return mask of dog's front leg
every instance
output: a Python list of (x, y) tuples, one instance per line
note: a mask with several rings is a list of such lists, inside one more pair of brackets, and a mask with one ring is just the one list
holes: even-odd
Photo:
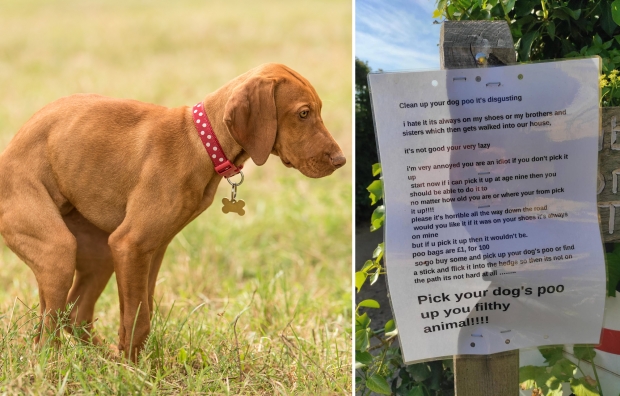
[(150, 318), (148, 285), (150, 265), (154, 254), (154, 250), (146, 249), (132, 237), (132, 233), (126, 233), (119, 235), (115, 232), (110, 236), (109, 243), (112, 251), (117, 281), (120, 306), (119, 342), (118, 347), (119, 351), (124, 351), (125, 357), (129, 357), (133, 362), (137, 361), (138, 354), (142, 349), (150, 330)]
[[(154, 313), (154, 294), (157, 276), (168, 244), (167, 242), (151, 253), (143, 254), (135, 252), (132, 260), (131, 248), (119, 249), (114, 263), (126, 261), (128, 265), (115, 265), (119, 295), (121, 320), (119, 330), (119, 340), (118, 349), (125, 352), (125, 357), (129, 356), (129, 350), (133, 350), (131, 357), (134, 363), (137, 359), (137, 355), (140, 351), (150, 331), (150, 321)], [(127, 269), (139, 262), (133, 270), (127, 271)], [(122, 244), (115, 242), (115, 246), (121, 246)], [(146, 297), (142, 289), (146, 287)], [(127, 294), (132, 294), (131, 299)], [(145, 298), (148, 303), (144, 303)], [(128, 319), (132, 323), (127, 323)]]
[(169, 243), (169, 242), (162, 246), (157, 250), (153, 256), (151, 264), (149, 270), (148, 282), (149, 304), (150, 317), (152, 320), (155, 310), (154, 299), (154, 295), (157, 278), (161, 265), (165, 252)]
[[(117, 280), (120, 306), (119, 344), (118, 349), (123, 351), (125, 356), (135, 362), (149, 334), (152, 300), (157, 274), (167, 245), (183, 226), (188, 223), (202, 196), (190, 189), (182, 191), (183, 183), (173, 184), (166, 181), (176, 178), (161, 171), (156, 175), (148, 175), (143, 178), (144, 184), (137, 186), (127, 204), (125, 218), (118, 228), (109, 235), (108, 242), (112, 255)], [(163, 179), (158, 178), (163, 174)]]

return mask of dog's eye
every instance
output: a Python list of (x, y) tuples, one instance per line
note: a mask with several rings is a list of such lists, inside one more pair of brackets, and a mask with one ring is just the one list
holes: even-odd
[(309, 112), (308, 110), (304, 110), (299, 113), (299, 116), (304, 119), (308, 117)]

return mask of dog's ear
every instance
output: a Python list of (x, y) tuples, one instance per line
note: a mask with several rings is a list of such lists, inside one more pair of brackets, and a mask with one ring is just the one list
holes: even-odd
[(256, 165), (261, 165), (265, 163), (271, 152), (275, 143), (277, 127), (277, 118), (274, 91), (277, 80), (258, 76), (249, 78), (240, 85), (234, 88), (225, 106), (224, 113), (224, 120), (230, 133), (239, 145), (249, 154)]

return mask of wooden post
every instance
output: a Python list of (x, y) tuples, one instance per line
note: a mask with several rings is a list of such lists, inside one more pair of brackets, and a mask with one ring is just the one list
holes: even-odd
[(620, 207), (620, 155), (615, 155), (620, 148), (620, 107), (607, 107), (602, 109), (602, 125), (600, 129), (599, 140), (599, 155), (597, 179), (598, 179), (597, 192), (597, 200), (599, 209), (600, 227), (602, 238), (604, 242), (620, 242), (620, 213), (616, 214), (616, 208)]
[[(442, 69), (467, 68), (478, 67), (477, 55), (484, 54), (486, 67), (503, 65), (516, 63), (516, 56), (512, 38), (508, 24), (504, 21), (499, 22), (485, 21), (445, 21), (442, 26), (440, 36), (440, 63)], [(513, 396), (518, 395), (519, 371), (519, 354), (517, 350), (490, 355), (474, 355), (454, 356), (455, 396)]]
[(445, 21), (442, 25), (440, 35), (440, 64), (442, 69), (471, 68), (477, 67), (476, 54), (485, 53), (489, 55), (492, 60), (488, 63), (494, 66), (512, 64), (516, 64), (516, 55), (512, 38), (508, 24), (504, 21)]
[[(476, 61), (477, 54), (487, 54), (490, 66), (504, 65), (517, 63), (510, 30), (506, 22), (474, 21), (464, 21), (460, 22), (446, 21), (442, 27), (440, 39), (440, 61), (443, 69), (480, 67)], [(599, 210), (599, 224), (603, 242), (620, 242), (620, 214), (616, 215), (616, 209), (620, 207), (620, 155), (616, 155), (616, 151), (620, 151), (620, 107), (608, 107), (602, 109), (599, 130), (599, 154), (597, 178), (597, 199)], [(454, 356), (455, 386), (456, 396), (512, 396), (518, 394), (518, 379), (519, 359), (518, 350), (490, 355), (474, 356)]]

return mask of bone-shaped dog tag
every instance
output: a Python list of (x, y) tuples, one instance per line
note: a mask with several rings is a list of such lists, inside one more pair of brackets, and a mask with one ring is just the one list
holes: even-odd
[(232, 182), (230, 178), (227, 177), (227, 182), (232, 186), (231, 193), (231, 199), (223, 198), (222, 201), (223, 205), (222, 212), (226, 214), (230, 212), (234, 212), (241, 216), (245, 215), (244, 205), (245, 207), (245, 202), (242, 200), (236, 200), (237, 192), (237, 187), (243, 183), (244, 177), (243, 173), (239, 172), (241, 179), (238, 183)]
[(245, 214), (245, 210), (243, 209), (246, 203), (242, 200), (237, 201), (233, 199), (234, 200), (230, 200), (227, 198), (223, 198), (222, 201), (223, 206), (222, 208), (222, 212), (226, 214), (230, 212), (234, 212), (242, 216)]

